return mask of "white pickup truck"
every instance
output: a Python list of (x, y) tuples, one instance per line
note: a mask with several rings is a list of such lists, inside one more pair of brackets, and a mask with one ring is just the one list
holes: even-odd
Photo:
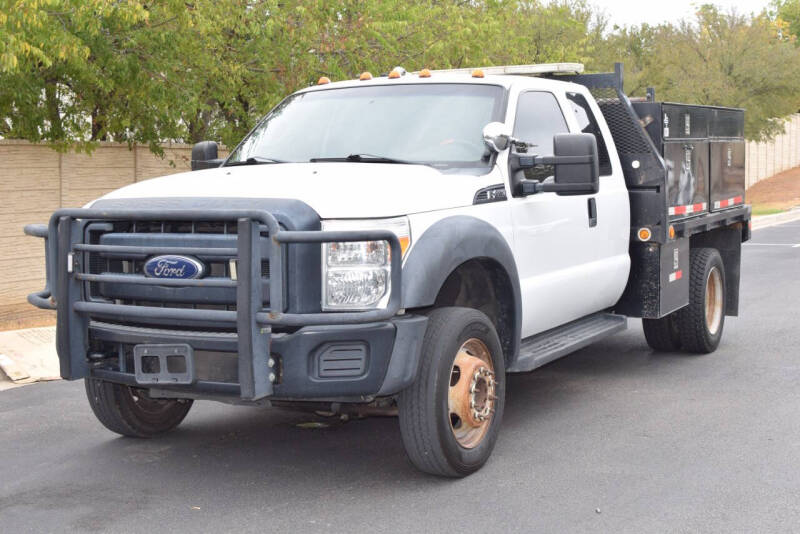
[(57, 310), (57, 347), (64, 379), (84, 379), (89, 402), (98, 419), (111, 430), (126, 436), (151, 437), (177, 427), (196, 399), (341, 411), (351, 409), (398, 411), (403, 442), (413, 464), (428, 473), (457, 477), (471, 474), (486, 462), (500, 433), (507, 373), (527, 372), (627, 327), (627, 317), (642, 317), (647, 341), (655, 350), (709, 353), (720, 343), (725, 315), (737, 315), (741, 243), (749, 238), (750, 208), (744, 204), (743, 111), (655, 102), (653, 95), (632, 101), (622, 91), (622, 66), (608, 74), (583, 74), (580, 64), (554, 64), (408, 73), (398, 67), (386, 75), (332, 83), (327, 78), (286, 98), (222, 161), (213, 142), (195, 145), (192, 171), (126, 186), (79, 209), (59, 209), (46, 225), (28, 225), (25, 233), (46, 239), (47, 287), (28, 298), (36, 306)]

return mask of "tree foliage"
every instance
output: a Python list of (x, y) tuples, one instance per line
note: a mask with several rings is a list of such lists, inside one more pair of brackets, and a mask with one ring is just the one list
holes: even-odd
[(609, 29), (585, 0), (558, 0), (548, 3), (535, 0), (233, 0), (223, 2), (207, 0), (0, 0), (0, 136), (47, 142), (58, 148), (90, 149), (100, 140), (150, 144), (154, 152), (165, 139), (192, 142), (212, 138), (233, 146), (256, 120), (285, 96), (324, 75), (334, 79), (353, 78), (366, 69), (378, 75), (400, 64), (408, 70), (559, 61), (583, 61), (592, 70), (609, 70), (615, 61), (625, 61), (627, 89), (636, 93), (654, 85), (660, 96), (671, 100), (748, 107), (748, 136), (772, 135), (780, 125), (773, 119), (795, 111), (800, 101), (800, 64), (792, 35), (789, 4), (796, 5), (800, 0), (783, 0), (771, 16), (742, 17), (705, 6), (691, 22)]
[(602, 43), (590, 66), (602, 70), (615, 61), (624, 61), (626, 90), (630, 94), (643, 95), (646, 87), (655, 87), (657, 99), (672, 101), (747, 108), (745, 131), (747, 138), (761, 139), (783, 131), (783, 117), (798, 111), (800, 107), (800, 57), (793, 43), (794, 39), (786, 35), (784, 23), (764, 13), (752, 16), (725, 13), (710, 4), (699, 7), (694, 22), (684, 21), (676, 25), (666, 24), (654, 27), (646, 25), (618, 30)]

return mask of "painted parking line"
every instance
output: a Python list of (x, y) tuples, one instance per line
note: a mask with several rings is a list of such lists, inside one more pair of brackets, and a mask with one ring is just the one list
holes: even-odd
[(788, 243), (757, 243), (747, 242), (742, 244), (745, 246), (774, 246), (783, 247), (800, 248), (800, 243), (796, 244)]

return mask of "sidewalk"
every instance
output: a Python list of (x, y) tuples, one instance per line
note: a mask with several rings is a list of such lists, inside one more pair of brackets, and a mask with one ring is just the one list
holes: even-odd
[[(41, 327), (12, 331), (0, 332), (0, 391), (33, 382), (58, 379), (60, 374), (58, 360), (55, 348), (55, 327)], [(779, 214), (753, 217), (752, 229), (755, 230), (800, 219), (800, 207)]]
[(800, 207), (796, 207), (784, 212), (772, 215), (768, 215), (753, 217), (751, 228), (754, 230), (793, 221), (800, 220)]
[(0, 391), (33, 382), (59, 379), (60, 375), (59, 365), (55, 349), (55, 327), (41, 327), (12, 331), (0, 332)]

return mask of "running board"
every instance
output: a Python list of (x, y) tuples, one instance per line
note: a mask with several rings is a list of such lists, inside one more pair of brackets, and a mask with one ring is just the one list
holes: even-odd
[(627, 317), (608, 313), (597, 313), (522, 340), (519, 355), (515, 363), (507, 372), (526, 372), (531, 371), (550, 362), (627, 328)]

